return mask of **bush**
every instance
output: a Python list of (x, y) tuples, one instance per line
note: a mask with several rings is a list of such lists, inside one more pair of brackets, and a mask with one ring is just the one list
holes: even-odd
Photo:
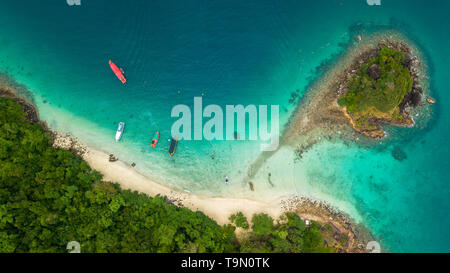
[(252, 228), (254, 233), (258, 236), (267, 236), (271, 231), (273, 227), (273, 222), (274, 220), (268, 215), (264, 213), (259, 213), (261, 214), (255, 214), (252, 219), (252, 224), (253, 222)]
[(229, 219), (232, 223), (234, 223), (236, 227), (238, 227), (242, 228), (246, 230), (249, 229), (249, 224), (246, 217), (244, 216), (242, 212), (238, 212), (238, 213), (231, 215)]

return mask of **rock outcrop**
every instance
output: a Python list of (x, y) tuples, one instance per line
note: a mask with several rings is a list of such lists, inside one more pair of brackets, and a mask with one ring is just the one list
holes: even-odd
[(426, 99), (428, 104), (432, 105), (436, 103), (435, 99), (434, 99), (431, 97), (427, 97), (427, 99)]
[(372, 79), (377, 80), (381, 77), (381, 73), (378, 66), (376, 65), (378, 64), (372, 64), (367, 71), (367, 73)]

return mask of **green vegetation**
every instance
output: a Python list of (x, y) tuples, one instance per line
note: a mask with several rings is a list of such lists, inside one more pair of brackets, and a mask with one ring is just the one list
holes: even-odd
[[(101, 182), (101, 175), (93, 170), (80, 158), (65, 150), (56, 149), (51, 146), (50, 136), (40, 124), (27, 122), (21, 105), (12, 99), (0, 97), (0, 252), (67, 252), (66, 247), (69, 241), (78, 241), (81, 245), (81, 252), (272, 252), (328, 252), (332, 249), (323, 247), (324, 243), (318, 224), (314, 223), (308, 228), (296, 214), (288, 213), (274, 225), (272, 218), (263, 214), (255, 215), (252, 220), (253, 231), (249, 231), (241, 242), (236, 239), (234, 226), (230, 225), (221, 226), (201, 212), (196, 212), (169, 204), (161, 197), (151, 198), (143, 194), (122, 189), (116, 184)], [(231, 217), (236, 225), (244, 228), (250, 226), (241, 212)]]
[(319, 252), (336, 252), (336, 249), (325, 246), (325, 242), (321, 224), (312, 221), (309, 227), (306, 227), (305, 223), (297, 214), (289, 212), (279, 218), (275, 225), (272, 218), (266, 214), (257, 214), (253, 216), (252, 221), (253, 232), (244, 235), (241, 239), (241, 252), (268, 252), (283, 253), (288, 252), (295, 253), (306, 252), (310, 253)]
[(244, 216), (242, 212), (237, 212), (239, 213), (234, 214), (229, 217), (230, 222), (232, 222), (237, 227), (238, 227), (242, 228), (246, 230), (249, 229), (249, 224), (246, 217)]
[(348, 112), (356, 121), (356, 125), (360, 127), (366, 127), (370, 125), (366, 120), (372, 117), (394, 119), (400, 119), (401, 115), (399, 114), (398, 107), (404, 98), (412, 89), (413, 79), (408, 68), (404, 66), (405, 60), (405, 53), (391, 49), (387, 47), (382, 47), (375, 58), (371, 58), (368, 63), (363, 65), (349, 81), (348, 86), (348, 92), (339, 98), (338, 105), (347, 107)]
[(117, 185), (100, 182), (101, 175), (94, 171), (79, 157), (75, 157), (68, 151), (51, 148), (49, 136), (39, 124), (24, 123), (24, 114), (20, 105), (10, 99), (0, 98), (0, 252), (66, 252), (66, 246), (69, 241), (79, 241), (83, 252), (232, 252), (238, 250), (234, 242), (234, 227), (228, 226), (222, 227), (200, 212), (195, 212), (167, 204), (162, 197), (151, 198), (128, 190), (121, 190)]
[(266, 214), (263, 213), (259, 214), (255, 214), (252, 219), (252, 224), (253, 222), (252, 229), (256, 236), (266, 236), (272, 231), (273, 227), (273, 222), (274, 220), (269, 216)]

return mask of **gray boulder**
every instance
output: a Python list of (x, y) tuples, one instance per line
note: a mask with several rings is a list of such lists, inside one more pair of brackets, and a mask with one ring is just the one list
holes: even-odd
[(367, 71), (367, 74), (372, 78), (375, 80), (379, 79), (381, 77), (381, 73), (378, 66), (376, 65), (378, 64), (372, 64)]

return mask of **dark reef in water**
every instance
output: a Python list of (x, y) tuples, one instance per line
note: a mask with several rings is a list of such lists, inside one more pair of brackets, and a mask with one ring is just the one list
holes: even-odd
[(395, 159), (399, 161), (403, 161), (403, 160), (407, 159), (407, 157), (406, 153), (402, 150), (400, 146), (395, 146), (391, 152), (392, 155)]

